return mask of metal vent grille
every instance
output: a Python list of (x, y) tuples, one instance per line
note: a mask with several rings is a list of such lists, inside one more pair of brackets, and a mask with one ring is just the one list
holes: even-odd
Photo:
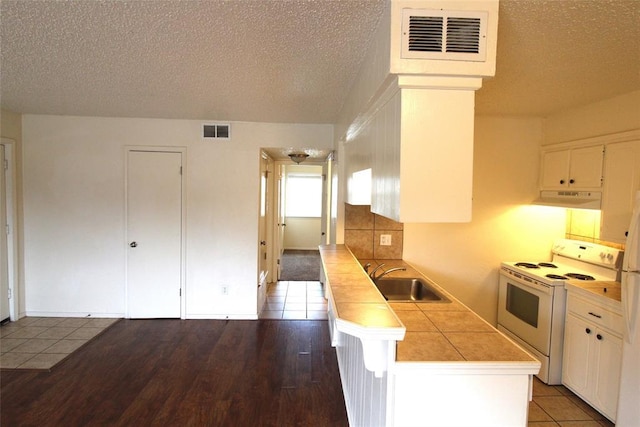
[(465, 18), (449, 17), (447, 20), (446, 52), (472, 53), (479, 54), (480, 38), (480, 19), (476, 18)]
[(424, 52), (442, 52), (443, 48), (443, 34), (444, 22), (443, 17), (423, 16), (411, 16), (409, 19), (409, 44), (408, 49), (413, 52), (417, 51)]
[(206, 140), (214, 139), (219, 140), (230, 140), (230, 124), (203, 124), (202, 138)]
[(403, 9), (403, 47), (402, 58), (484, 61), (486, 57), (486, 33), (488, 14), (484, 12)]

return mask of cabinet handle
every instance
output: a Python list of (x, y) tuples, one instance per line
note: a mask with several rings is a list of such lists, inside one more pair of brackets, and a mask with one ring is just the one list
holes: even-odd
[(563, 180), (562, 178), (560, 181), (560, 184), (564, 184), (565, 182), (564, 178)]
[(569, 182), (570, 184), (574, 184), (575, 182), (575, 180), (574, 179), (570, 179)]
[(586, 328), (585, 331), (588, 335), (589, 334), (591, 333), (591, 329), (590, 328)]
[(601, 317), (602, 319), (602, 316), (594, 313), (593, 312), (589, 312), (588, 314), (595, 317), (600, 319)]
[(602, 340), (603, 338), (601, 334), (597, 334), (596, 337), (598, 340)]

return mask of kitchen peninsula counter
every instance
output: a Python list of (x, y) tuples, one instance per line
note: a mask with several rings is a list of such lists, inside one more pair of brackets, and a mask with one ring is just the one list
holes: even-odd
[[(364, 271), (360, 263), (345, 245), (320, 246), (322, 262), (322, 279), (329, 304), (329, 321), (333, 345), (336, 349), (351, 425), (526, 425), (533, 376), (540, 369), (540, 362), (523, 350), (468, 308), (403, 260), (386, 261), (378, 273), (396, 267), (404, 267), (407, 271), (396, 271), (385, 277), (420, 277), (442, 292), (452, 302), (387, 302)], [(371, 398), (381, 401), (379, 410), (372, 410)], [(375, 261), (371, 261), (370, 271), (378, 265)]]
[[(335, 305), (337, 318), (347, 320), (365, 328), (383, 327), (407, 330), (403, 338), (398, 330), (398, 338), (396, 361), (437, 361), (522, 362), (534, 368), (539, 362), (505, 337), (492, 326), (405, 261), (400, 260), (384, 261), (385, 265), (379, 271), (402, 266), (407, 271), (396, 271), (385, 277), (420, 277), (442, 292), (452, 302), (387, 302), (374, 285), (347, 247), (342, 245), (320, 246), (323, 263), (327, 278), (325, 283)], [(374, 260), (363, 260), (371, 264), (370, 271), (379, 264)]]

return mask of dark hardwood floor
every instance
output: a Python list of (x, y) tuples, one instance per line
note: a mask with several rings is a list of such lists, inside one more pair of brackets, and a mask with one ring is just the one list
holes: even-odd
[(260, 320), (256, 321), (176, 320), (122, 320), (48, 372), (20, 371), (1, 371), (0, 409), (2, 426), (80, 426), (99, 425), (122, 426), (348, 426), (335, 353), (330, 344), (326, 321)]

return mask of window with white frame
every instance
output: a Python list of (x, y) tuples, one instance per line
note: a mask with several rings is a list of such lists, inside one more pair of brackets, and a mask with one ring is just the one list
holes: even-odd
[(318, 175), (293, 173), (287, 175), (286, 186), (286, 198), (285, 215), (288, 217), (321, 217), (322, 193), (322, 176)]

